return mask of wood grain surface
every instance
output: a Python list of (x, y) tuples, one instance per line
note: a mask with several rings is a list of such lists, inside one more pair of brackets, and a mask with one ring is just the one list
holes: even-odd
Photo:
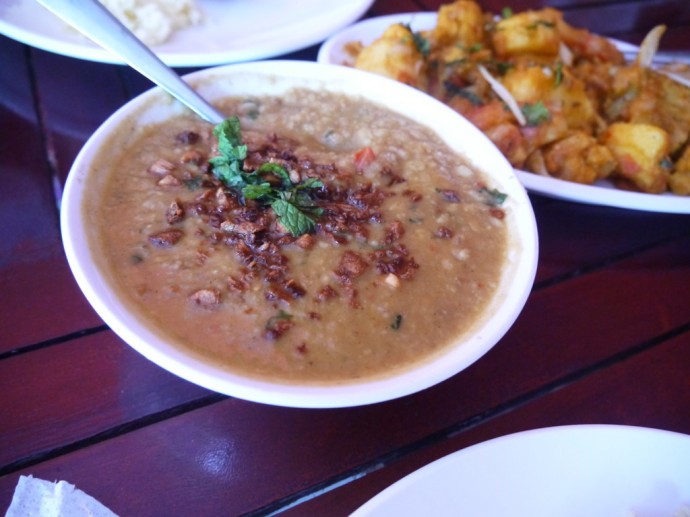
[[(195, 515), (347, 515), (392, 483), (428, 463), (463, 448), (510, 433), (550, 426), (597, 423), (643, 426), (690, 434), (690, 216), (647, 212), (580, 204), (531, 195), (540, 237), (540, 256), (535, 284), (523, 312), (503, 339), (483, 358), (463, 372), (423, 392), (381, 404), (330, 410), (309, 410), (267, 406), (216, 394), (178, 378), (145, 359), (107, 328), (82, 295), (71, 274), (62, 247), (59, 220), (59, 200), (70, 166), (85, 141), (111, 113), (152, 84), (127, 67), (89, 62), (49, 53), (0, 36), (0, 335), (0, 512), (7, 508), (20, 475), (71, 482), (122, 516)], [(563, 10), (568, 22), (636, 44), (658, 22), (669, 25), (661, 49), (690, 51), (690, 4), (685, 0), (568, 0), (540, 1), (516, 0), (510, 4), (514, 11), (549, 5)], [(377, 0), (365, 16), (436, 10), (442, 2)], [(317, 46), (279, 57), (315, 60)], [(492, 0), (481, 2), (485, 9), (499, 12), (506, 4)]]

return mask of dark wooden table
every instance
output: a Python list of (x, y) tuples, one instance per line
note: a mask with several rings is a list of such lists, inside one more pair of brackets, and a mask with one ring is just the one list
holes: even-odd
[[(265, 406), (212, 393), (177, 378), (142, 358), (108, 329), (90, 307), (72, 278), (63, 253), (58, 222), (60, 190), (74, 157), (87, 138), (110, 113), (151, 84), (126, 67), (87, 62), (38, 50), (0, 36), (0, 469), (0, 512), (7, 508), (20, 474), (71, 482), (123, 516), (264, 514), (285, 509), (285, 515), (346, 515), (393, 482), (433, 460), (482, 441), (517, 431), (558, 425), (596, 423), (633, 425), (690, 433), (690, 217), (577, 204), (533, 195), (541, 248), (536, 282), (522, 314), (498, 346), (467, 370), (422, 393), (386, 403), (348, 409), (304, 410)], [(565, 11), (568, 21), (636, 44), (656, 22), (670, 25), (661, 48), (668, 50), (690, 50), (690, 4), (685, 0), (554, 0), (548, 3)], [(366, 16), (436, 9), (440, 2), (429, 0), (378, 0)], [(515, 0), (509, 4), (516, 11), (548, 2)], [(286, 57), (314, 60), (316, 46)], [(486, 0), (483, 7), (500, 12), (503, 2)]]

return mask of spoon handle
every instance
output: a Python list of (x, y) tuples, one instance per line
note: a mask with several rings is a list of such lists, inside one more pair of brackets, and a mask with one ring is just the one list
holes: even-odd
[(225, 117), (198, 94), (169, 67), (165, 64), (140, 40), (97, 0), (37, 0), (41, 4), (105, 49), (118, 56), (131, 66), (195, 112), (204, 119), (212, 123), (220, 123)]

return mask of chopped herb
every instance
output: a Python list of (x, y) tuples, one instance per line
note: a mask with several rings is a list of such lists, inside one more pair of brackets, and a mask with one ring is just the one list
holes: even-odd
[(338, 135), (335, 131), (331, 129), (326, 132), (323, 137), (323, 140), (325, 144), (330, 146), (335, 145), (338, 141)]
[(266, 331), (265, 335), (268, 339), (275, 340), (279, 339), (284, 334), (293, 326), (292, 315), (280, 309), (276, 316), (271, 317), (267, 322), (265, 326)]
[(456, 85), (450, 81), (446, 81), (444, 85), (448, 93), (454, 96), (458, 96), (469, 100), (472, 105), (478, 106), (483, 104), (482, 99), (475, 93), (468, 88), (470, 87), (460, 87)]
[(247, 153), (247, 146), (241, 144), (241, 140), (240, 123), (238, 117), (232, 117), (225, 120), (214, 128), (213, 133), (216, 137), (218, 141), (218, 148), (220, 155), (212, 157), (208, 160), (213, 169), (213, 174), (227, 186), (233, 188), (241, 187), (250, 182), (251, 182), (250, 175), (242, 172), (242, 165)]
[(390, 326), (391, 329), (395, 330), (399, 330), (402, 324), (403, 318), (402, 314), (396, 314), (393, 321)]
[(501, 192), (496, 189), (489, 189), (483, 186), (479, 191), (483, 196), (487, 205), (492, 206), (499, 206), (503, 204), (507, 198), (507, 194)]
[(496, 65), (498, 72), (501, 76), (505, 75), (510, 69), (514, 67), (514, 64), (506, 62), (498, 61), (497, 60)]
[(548, 120), (550, 116), (549, 110), (545, 106), (542, 101), (537, 101), (536, 103), (523, 105), (521, 109), (529, 126), (536, 126)]
[(449, 61), (444, 64), (445, 68), (452, 69), (458, 66), (466, 65), (469, 61), (469, 59), (465, 57), (461, 58), (460, 58)]
[(428, 38), (424, 37), (420, 32), (414, 32), (409, 24), (403, 24), (406, 29), (409, 30), (412, 35), (412, 39), (414, 44), (417, 49), (425, 58), (429, 56), (431, 49), (431, 44)]
[(416, 32), (413, 35), (413, 40), (417, 49), (424, 57), (428, 57), (430, 53), (431, 49), (431, 45), (429, 39), (423, 36), (420, 33)]
[(509, 7), (504, 7), (501, 12), (502, 18), (505, 19), (509, 18), (513, 16), (513, 10)]
[(558, 86), (562, 83), (563, 77), (563, 64), (559, 61), (556, 66), (555, 75), (555, 85)]
[(505, 75), (509, 70), (515, 66), (514, 64), (509, 62), (496, 60), (485, 60), (484, 63), (489, 67), (494, 67), (500, 76)]
[(187, 180), (183, 180), (184, 185), (186, 186), (188, 190), (193, 191), (194, 191), (200, 188), (202, 183), (203, 179), (200, 175), (195, 177)]
[(267, 329), (268, 328), (274, 325), (277, 321), (286, 320), (292, 320), (293, 316), (293, 315), (285, 311), (281, 310), (279, 310), (277, 314), (269, 319), (266, 325)]
[(309, 178), (299, 183), (293, 183), (284, 167), (274, 163), (264, 163), (255, 171), (247, 172), (243, 171), (243, 162), (247, 154), (247, 146), (241, 144), (240, 120), (236, 117), (230, 117), (214, 128), (214, 134), (218, 140), (219, 155), (212, 157), (209, 161), (212, 166), (213, 174), (228, 187), (234, 189), (246, 199), (253, 199), (271, 206), (282, 225), (295, 237), (314, 230), (315, 222), (313, 218), (321, 214), (321, 209), (316, 206), (307, 190), (320, 188), (324, 184), (316, 178)]
[(481, 51), (483, 47), (481, 43), (476, 43), (469, 47), (468, 51), (471, 53), (475, 53)]

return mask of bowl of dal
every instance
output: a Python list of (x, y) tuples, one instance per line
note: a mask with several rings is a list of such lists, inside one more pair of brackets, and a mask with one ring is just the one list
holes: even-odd
[(79, 153), (68, 176), (62, 201), (61, 224), (66, 257), (82, 292), (106, 324), (129, 345), (157, 365), (193, 383), (230, 396), (271, 405), (318, 408), (356, 406), (390, 400), (424, 390), (462, 371), (488, 352), (502, 338), (522, 310), (533, 283), (538, 253), (536, 224), (529, 199), (509, 164), (483, 134), (447, 106), (412, 88), (381, 76), (334, 65), (287, 61), (232, 64), (190, 74), (184, 78), (229, 118), (217, 127), (203, 121), (156, 87), (120, 108), (101, 125)]

